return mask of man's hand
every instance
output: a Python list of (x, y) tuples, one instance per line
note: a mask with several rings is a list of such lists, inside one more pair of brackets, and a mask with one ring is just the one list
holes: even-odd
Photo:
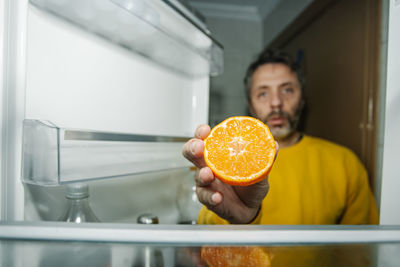
[(196, 191), (199, 201), (205, 205), (210, 210), (216, 213), (217, 215), (233, 224), (243, 224), (250, 223), (256, 216), (261, 206), (262, 201), (268, 192), (269, 186), (267, 177), (259, 182), (252, 185), (243, 187), (239, 186), (232, 186), (224, 183), (217, 179), (211, 170), (206, 164), (203, 157), (204, 145), (203, 141), (209, 134), (211, 130), (208, 125), (201, 125), (196, 129), (194, 138), (188, 141), (183, 148), (182, 154), (198, 168), (195, 178), (196, 186)]

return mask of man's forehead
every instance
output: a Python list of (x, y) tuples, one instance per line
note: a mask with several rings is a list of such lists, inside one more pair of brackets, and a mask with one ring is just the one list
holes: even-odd
[(295, 76), (296, 74), (289, 66), (283, 63), (266, 63), (264, 64), (259, 66), (255, 71), (253, 75), (263, 73), (263, 74), (276, 75), (282, 74), (293, 75)]
[(282, 63), (268, 63), (260, 66), (256, 69), (252, 77), (252, 85), (255, 86), (260, 83), (267, 84), (271, 86), (278, 86), (286, 84), (299, 84), (298, 78), (296, 73), (290, 69), (290, 67)]

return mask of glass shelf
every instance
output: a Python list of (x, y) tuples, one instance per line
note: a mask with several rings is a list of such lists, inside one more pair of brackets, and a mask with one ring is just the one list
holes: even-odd
[(168, 68), (193, 77), (209, 75), (215, 76), (223, 72), (223, 47), (213, 39), (207, 30), (182, 14), (178, 9), (171, 8), (171, 1), (119, 0), (30, 0), (30, 2), (41, 9), (48, 11), (85, 29), (144, 56)]
[(298, 245), (305, 244), (309, 245), (328, 244), (357, 244), (380, 243), (400, 243), (400, 225), (394, 225), (197, 225), (157, 224), (149, 225), (126, 223), (94, 223), (72, 224), (64, 222), (26, 221), (0, 221), (0, 239), (13, 239), (59, 241), (78, 241), (94, 242), (99, 241), (111, 243), (116, 242), (127, 242), (141, 244), (184, 244), (190, 246), (206, 245), (210, 244), (230, 246), (249, 245)]
[[(400, 226), (349, 226), (309, 225), (293, 226), (266, 225), (262, 226), (248, 225), (153, 225), (98, 223), (73, 224), (62, 222), (0, 222), (0, 255), (4, 255), (0, 260), (0, 266), (146, 266), (134, 264), (141, 258), (144, 248), (153, 251), (161, 251), (164, 266), (199, 266), (200, 259), (209, 262), (210, 257), (202, 253), (214, 251), (218, 259), (230, 262), (235, 258), (235, 262), (244, 266), (344, 266), (393, 267), (398, 265), (400, 246)], [(248, 263), (256, 258), (264, 259), (264, 265)]]
[(192, 165), (180, 155), (182, 147), (187, 138), (175, 137), (109, 133), (61, 128), (47, 121), (33, 120), (24, 120), (23, 127), (22, 172), (22, 182), (33, 184), (51, 186), (100, 179), (123, 176), (147, 172), (189, 167)]

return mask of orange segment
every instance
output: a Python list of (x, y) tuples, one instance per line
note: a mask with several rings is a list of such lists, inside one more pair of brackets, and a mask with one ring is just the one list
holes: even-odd
[(228, 184), (245, 186), (253, 184), (263, 179), (269, 172), (273, 164), (276, 151), (276, 144), (274, 139), (267, 126), (259, 120), (251, 117), (243, 116), (238, 116), (226, 119), (212, 129), (209, 135), (204, 141), (205, 145), (204, 152), (205, 161), (217, 178)]

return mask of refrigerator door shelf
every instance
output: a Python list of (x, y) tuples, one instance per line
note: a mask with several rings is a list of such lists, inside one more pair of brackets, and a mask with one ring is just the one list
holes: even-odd
[(77, 25), (86, 30), (92, 32), (148, 58), (161, 65), (190, 77), (200, 77), (220, 74), (223, 70), (223, 51), (221, 46), (202, 28), (193, 23), (193, 20), (187, 19), (165, 2), (161, 1), (127, 0), (82, 0), (76, 1), (54, 0), (30, 0), (31, 3), (40, 8)]
[(182, 147), (187, 138), (177, 137), (106, 133), (61, 128), (47, 121), (25, 119), (23, 125), (22, 177), (23, 182), (33, 184), (48, 186), (53, 186), (76, 182), (116, 177), (162, 170), (190, 167), (190, 163), (182, 157), (181, 152)]

